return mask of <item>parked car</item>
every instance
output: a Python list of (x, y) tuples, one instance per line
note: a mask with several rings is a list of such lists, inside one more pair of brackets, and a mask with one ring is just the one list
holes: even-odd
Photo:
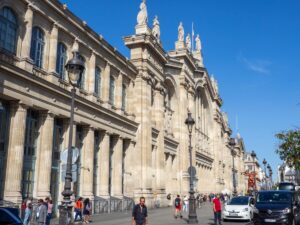
[(286, 190), (295, 191), (296, 186), (295, 185), (294, 183), (288, 182), (281, 182), (280, 184), (279, 182), (278, 189), (279, 190)]
[(253, 215), (254, 200), (252, 197), (248, 196), (237, 196), (239, 197), (234, 197), (226, 204), (225, 205), (222, 213), (222, 217), (224, 221), (229, 220), (246, 220), (250, 221), (252, 219)]
[(21, 225), (23, 224), (22, 221), (19, 216), (19, 210), (16, 208), (4, 207), (0, 207), (0, 224), (3, 225)]
[(299, 200), (296, 193), (291, 191), (281, 190), (276, 191), (262, 191), (258, 192), (254, 209), (253, 220), (254, 225), (269, 224), (295, 225), (300, 224), (300, 209)]

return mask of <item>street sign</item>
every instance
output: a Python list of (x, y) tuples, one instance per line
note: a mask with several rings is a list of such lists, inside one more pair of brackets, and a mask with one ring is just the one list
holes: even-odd
[[(76, 182), (77, 180), (77, 164), (72, 164), (72, 182)], [(66, 171), (66, 164), (62, 164), (61, 177), (61, 181), (63, 182), (65, 181)]]
[[(73, 152), (72, 153), (72, 164), (76, 163), (77, 160), (79, 156), (79, 149), (75, 147), (72, 147)], [(68, 148), (66, 148), (61, 154), (60, 160), (62, 161), (62, 164), (67, 164), (68, 150)]]

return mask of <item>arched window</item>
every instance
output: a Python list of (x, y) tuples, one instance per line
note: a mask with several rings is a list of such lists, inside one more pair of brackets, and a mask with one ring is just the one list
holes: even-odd
[[(79, 80), (78, 81), (78, 86), (80, 89), (84, 89), (85, 82), (84, 84), (85, 80), (85, 70), (84, 70), (81, 75)], [(84, 62), (85, 65), (85, 58), (81, 55), (79, 53), (78, 58)]]
[(94, 89), (95, 89), (94, 91), (96, 95), (96, 96), (100, 97), (101, 90), (100, 92), (101, 86), (101, 69), (98, 67), (96, 67), (95, 72), (95, 84)]
[(17, 19), (12, 9), (8, 7), (3, 7), (0, 11), (0, 48), (5, 50), (11, 53), (15, 54), (16, 50), (16, 46), (17, 38), (16, 40), (18, 24), (17, 23)]
[(65, 66), (67, 59), (67, 49), (65, 45), (63, 43), (59, 42), (57, 46), (57, 50), (56, 67), (56, 72), (61, 76), (58, 76), (62, 79), (65, 79)]
[(44, 39), (44, 32), (38, 27), (34, 27), (32, 30), (31, 48), (30, 52), (30, 56), (36, 66), (41, 68), (43, 63), (43, 58), (44, 44), (45, 46)]

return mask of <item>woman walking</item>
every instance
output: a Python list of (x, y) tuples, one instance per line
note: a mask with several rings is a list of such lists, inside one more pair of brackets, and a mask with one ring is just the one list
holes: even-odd
[(90, 219), (91, 212), (92, 210), (91, 203), (89, 198), (87, 198), (86, 200), (85, 198), (83, 205), (84, 205), (83, 212), (84, 219), (84, 223), (89, 223)]
[(32, 204), (30, 203), (28, 204), (27, 205), (27, 206), (25, 210), (25, 212), (23, 224), (26, 225), (30, 225), (30, 223), (32, 215)]

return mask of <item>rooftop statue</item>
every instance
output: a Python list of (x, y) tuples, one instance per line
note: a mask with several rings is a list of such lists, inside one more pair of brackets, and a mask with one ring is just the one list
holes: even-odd
[(196, 44), (195, 48), (196, 46), (196, 51), (199, 52), (201, 52), (202, 48), (201, 41), (198, 33), (195, 40)]
[(178, 29), (178, 41), (183, 42), (184, 42), (184, 30), (182, 22), (180, 22)]
[(156, 37), (159, 42), (160, 39), (160, 25), (159, 23), (158, 18), (156, 15), (153, 20), (153, 25), (152, 34)]
[(138, 25), (143, 25), (147, 24), (148, 20), (147, 8), (146, 4), (146, 0), (143, 0), (141, 4), (140, 5), (140, 10), (137, 17), (137, 21)]
[(191, 52), (191, 41), (190, 34), (188, 34), (186, 38), (186, 45), (189, 51), (190, 50)]

